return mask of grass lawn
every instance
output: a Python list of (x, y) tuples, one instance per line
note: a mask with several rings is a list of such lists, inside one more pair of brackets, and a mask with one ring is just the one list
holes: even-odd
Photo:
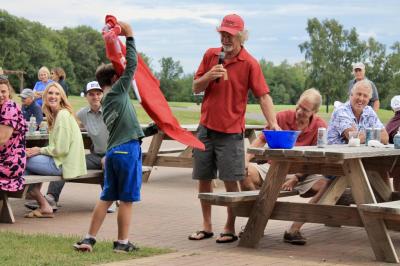
[[(201, 106), (195, 103), (179, 102), (169, 102), (169, 106), (173, 109), (174, 114), (181, 124), (196, 124), (199, 122), (200, 114), (200, 110)], [(131, 100), (136, 109), (139, 121), (144, 124), (151, 122), (151, 120), (142, 107), (136, 100)], [(75, 111), (77, 111), (81, 108), (87, 105), (86, 99), (78, 96), (70, 96), (69, 99), (73, 106)], [(393, 111), (381, 109), (378, 111), (378, 115), (381, 120), (383, 124), (386, 124), (394, 114)], [(329, 106), (329, 111), (330, 112), (326, 113), (326, 106), (321, 106), (319, 114), (325, 121), (329, 122), (333, 110), (333, 106)], [(247, 107), (247, 113), (258, 114), (262, 114), (259, 104), (249, 104)], [(275, 111), (278, 112), (284, 110), (290, 109), (294, 109), (296, 107), (293, 105), (275, 105)], [(259, 119), (250, 118), (246, 120), (246, 124), (264, 124), (264, 119)], [(20, 98), (15, 96), (15, 100), (20, 103)]]
[(105, 242), (101, 241), (97, 242), (93, 252), (89, 253), (84, 253), (75, 251), (72, 246), (80, 237), (75, 237), (53, 236), (41, 234), (31, 235), (4, 231), (0, 233), (0, 265), (54, 265), (59, 266), (68, 265), (88, 265), (105, 263), (124, 260), (131, 260), (137, 258), (152, 256), (172, 252), (172, 250), (167, 249), (144, 247), (139, 246), (141, 250), (128, 254), (117, 254), (112, 251), (112, 241)]

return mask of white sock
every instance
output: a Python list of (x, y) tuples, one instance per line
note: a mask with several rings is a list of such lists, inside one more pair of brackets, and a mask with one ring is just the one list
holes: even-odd
[(121, 244), (128, 244), (128, 239), (123, 239), (125, 240), (116, 240)]
[(86, 234), (85, 239), (87, 238), (91, 238), (96, 239), (96, 237), (89, 234)]

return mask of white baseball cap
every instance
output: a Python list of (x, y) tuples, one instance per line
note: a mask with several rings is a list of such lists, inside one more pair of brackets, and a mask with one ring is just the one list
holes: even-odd
[(398, 95), (394, 96), (391, 100), (391, 107), (395, 112), (400, 111), (400, 95)]
[(86, 89), (86, 93), (90, 91), (91, 90), (99, 90), (103, 91), (103, 89), (102, 89), (97, 81), (92, 81), (88, 83), (87, 84)]
[(353, 66), (353, 71), (356, 69), (360, 69), (365, 70), (365, 65), (361, 62), (356, 62), (358, 63), (354, 63)]

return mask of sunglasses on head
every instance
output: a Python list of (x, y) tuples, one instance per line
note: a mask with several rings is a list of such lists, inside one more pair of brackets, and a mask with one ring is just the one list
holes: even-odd
[(8, 76), (3, 74), (0, 74), (0, 80), (8, 80)]

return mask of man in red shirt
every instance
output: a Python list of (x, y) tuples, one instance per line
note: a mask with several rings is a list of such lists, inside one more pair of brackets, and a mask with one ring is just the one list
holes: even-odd
[[(206, 151), (194, 150), (194, 156), (193, 179), (199, 180), (199, 192), (212, 192), (212, 180), (218, 176), (224, 182), (226, 191), (239, 191), (238, 182), (244, 178), (245, 169), (243, 133), (245, 129), (245, 114), (249, 89), (259, 99), (262, 111), (272, 129), (279, 129), (276, 120), (272, 100), (269, 94), (269, 89), (257, 60), (251, 56), (243, 46), (244, 42), (247, 38), (247, 32), (244, 28), (244, 23), (241, 17), (235, 14), (226, 15), (217, 30), (220, 34), (222, 47), (216, 48), (211, 48), (207, 50), (195, 75), (193, 83), (193, 90), (196, 94), (204, 91), (204, 97), (201, 112), (200, 124), (198, 130), (198, 137), (206, 146)], [(209, 238), (213, 236), (211, 221), (211, 205), (201, 202), (203, 218), (203, 229), (189, 236), (189, 240), (199, 240)], [(225, 243), (237, 241), (234, 225), (235, 219), (230, 208), (228, 208), (228, 217), (223, 232), (217, 240), (217, 243)]]
[[(305, 146), (316, 145), (317, 141), (318, 127), (328, 128), (326, 122), (316, 114), (318, 111), (322, 101), (320, 93), (315, 89), (308, 89), (302, 93), (297, 103), (295, 110), (288, 110), (277, 113), (277, 121), (282, 130), (297, 130), (301, 131), (295, 143), (296, 146)], [(304, 175), (299, 173), (294, 175), (287, 175), (286, 182), (282, 185), (282, 189), (290, 191), (294, 189), (299, 191), (301, 197), (309, 197), (313, 196), (309, 203), (317, 203), (327, 188), (330, 180), (322, 175)], [(241, 190), (252, 190), (259, 189), (264, 181), (269, 167), (268, 163), (259, 165), (255, 163), (248, 163), (255, 156), (251, 154), (246, 154), (246, 165), (247, 173), (245, 179), (240, 182)], [(284, 233), (284, 241), (293, 244), (302, 245), (306, 244), (306, 240), (301, 234), (299, 230), (304, 223), (294, 222), (289, 230)], [(266, 143), (265, 137), (261, 134), (252, 144), (251, 147), (263, 147)]]

